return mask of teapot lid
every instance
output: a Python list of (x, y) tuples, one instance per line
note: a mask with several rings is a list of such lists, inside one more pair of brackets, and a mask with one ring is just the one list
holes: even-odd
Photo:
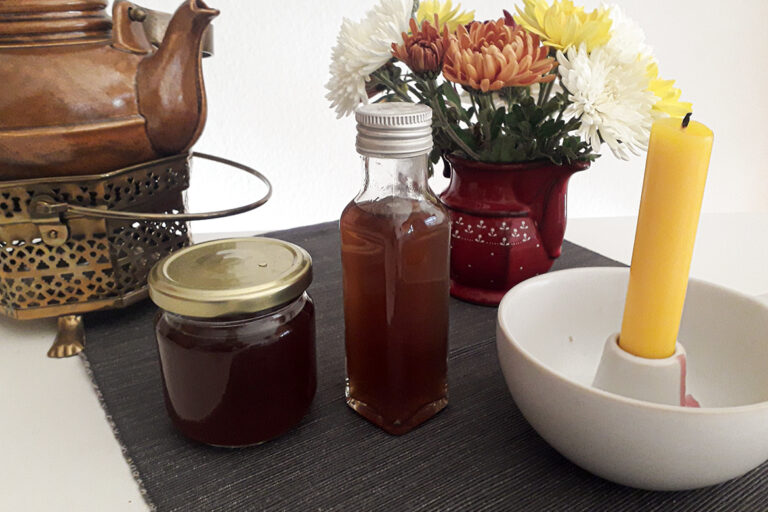
[(105, 10), (107, 4), (106, 0), (3, 0), (0, 4), (0, 46), (100, 41), (110, 39), (112, 23)]

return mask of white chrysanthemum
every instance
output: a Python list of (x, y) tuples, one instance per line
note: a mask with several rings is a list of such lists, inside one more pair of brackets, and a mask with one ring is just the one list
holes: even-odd
[[(617, 6), (612, 6), (609, 10), (613, 21), (611, 38), (605, 46), (606, 51), (613, 53), (616, 59), (626, 64), (641, 60), (645, 68), (650, 81), (658, 78), (658, 64), (651, 47), (645, 43), (645, 35), (640, 26), (631, 19)], [(657, 80), (654, 88), (654, 82), (649, 82), (650, 89), (656, 96), (657, 107), (651, 111), (653, 119), (668, 117), (672, 111), (682, 115), (691, 108), (689, 103), (684, 103), (674, 100), (662, 107), (657, 105), (670, 95), (674, 95), (674, 90), (668, 81), (666, 86), (663, 81)]]
[(331, 78), (325, 87), (329, 90), (326, 98), (332, 102), (331, 107), (335, 109), (339, 117), (349, 114), (361, 103), (366, 103), (368, 99), (365, 84), (371, 74), (392, 59), (391, 48), (392, 43), (401, 41), (402, 33), (408, 31), (408, 23), (413, 11), (413, 0), (382, 0), (373, 10), (369, 11), (364, 19), (357, 23), (344, 18), (336, 45), (333, 49), (330, 71)]
[(578, 134), (592, 146), (593, 151), (599, 151), (602, 141), (606, 143), (618, 158), (629, 160), (629, 153), (637, 155), (646, 150), (652, 122), (652, 108), (657, 98), (648, 90), (649, 80), (644, 59), (638, 59), (625, 63), (620, 61), (616, 54), (601, 47), (589, 53), (583, 44), (579, 49), (570, 48), (567, 53), (556, 52), (563, 85), (568, 92), (571, 103), (564, 112), (567, 118), (577, 117), (582, 122)]
[(612, 21), (611, 33), (611, 37), (604, 47), (606, 51), (613, 53), (616, 59), (623, 63), (630, 63), (639, 58), (646, 60), (653, 58), (653, 50), (645, 41), (645, 34), (641, 27), (624, 13), (622, 9), (617, 5), (604, 7), (609, 10)]

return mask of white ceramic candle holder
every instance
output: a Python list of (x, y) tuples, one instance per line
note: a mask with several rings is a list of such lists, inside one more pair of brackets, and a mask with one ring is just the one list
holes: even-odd
[(681, 343), (677, 343), (674, 354), (670, 357), (658, 359), (650, 359), (636, 356), (622, 349), (619, 344), (619, 334), (615, 333), (608, 337), (593, 383), (594, 387), (630, 398), (669, 405), (698, 406), (692, 396), (687, 394), (686, 380), (687, 366), (686, 351)]
[(768, 305), (750, 296), (693, 279), (689, 283), (679, 340), (687, 349), (687, 390), (702, 404), (699, 409), (630, 398), (592, 386), (608, 335), (619, 331), (629, 275), (628, 269), (590, 268), (555, 272), (530, 279), (511, 290), (499, 305), (497, 343), (501, 366), (511, 393), (522, 413), (541, 436), (567, 458), (596, 475), (621, 484), (652, 490), (682, 490), (714, 485), (741, 475), (768, 460)]

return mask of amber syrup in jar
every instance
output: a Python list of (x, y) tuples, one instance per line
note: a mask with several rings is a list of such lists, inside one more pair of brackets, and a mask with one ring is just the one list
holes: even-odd
[(277, 437), (298, 423), (308, 410), (316, 390), (314, 305), (307, 294), (284, 307), (256, 316), (222, 317), (214, 320), (187, 318), (169, 313), (160, 313), (155, 324), (167, 410), (176, 428), (187, 437), (209, 444), (221, 446), (244, 446), (260, 443)]
[(156, 318), (155, 329), (167, 411), (175, 428), (191, 439), (216, 446), (235, 447), (259, 444), (283, 434), (298, 424), (309, 408), (316, 391), (316, 367), (314, 303), (305, 291), (311, 280), (311, 261), (305, 251), (291, 244), (264, 238), (218, 240), (182, 250), (161, 261), (150, 273), (150, 295), (161, 308)]
[[(347, 369), (346, 397), (348, 405), (364, 417), (392, 434), (404, 434), (435, 415), (448, 404), (447, 377), (450, 219), (427, 185), (427, 154), (431, 146), (431, 110), (419, 105), (388, 104), (363, 107), (357, 114), (361, 134), (358, 138), (358, 150), (363, 154), (366, 176), (364, 189), (343, 211), (340, 223), (342, 251)], [(404, 130), (415, 130), (413, 147), (384, 147), (393, 152), (383, 157), (378, 152), (380, 139), (397, 132), (399, 126)], [(372, 125), (376, 128), (386, 127), (372, 135), (362, 130)]]

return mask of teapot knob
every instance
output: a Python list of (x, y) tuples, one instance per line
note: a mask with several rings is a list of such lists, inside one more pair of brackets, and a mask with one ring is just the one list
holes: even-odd
[(131, 20), (142, 23), (146, 20), (148, 15), (146, 11), (140, 7), (131, 6), (128, 10), (128, 14)]
[(127, 51), (132, 53), (145, 55), (151, 53), (154, 49), (145, 31), (143, 23), (148, 17), (146, 10), (136, 5), (124, 0), (115, 3), (113, 9), (113, 47), (120, 50)]

